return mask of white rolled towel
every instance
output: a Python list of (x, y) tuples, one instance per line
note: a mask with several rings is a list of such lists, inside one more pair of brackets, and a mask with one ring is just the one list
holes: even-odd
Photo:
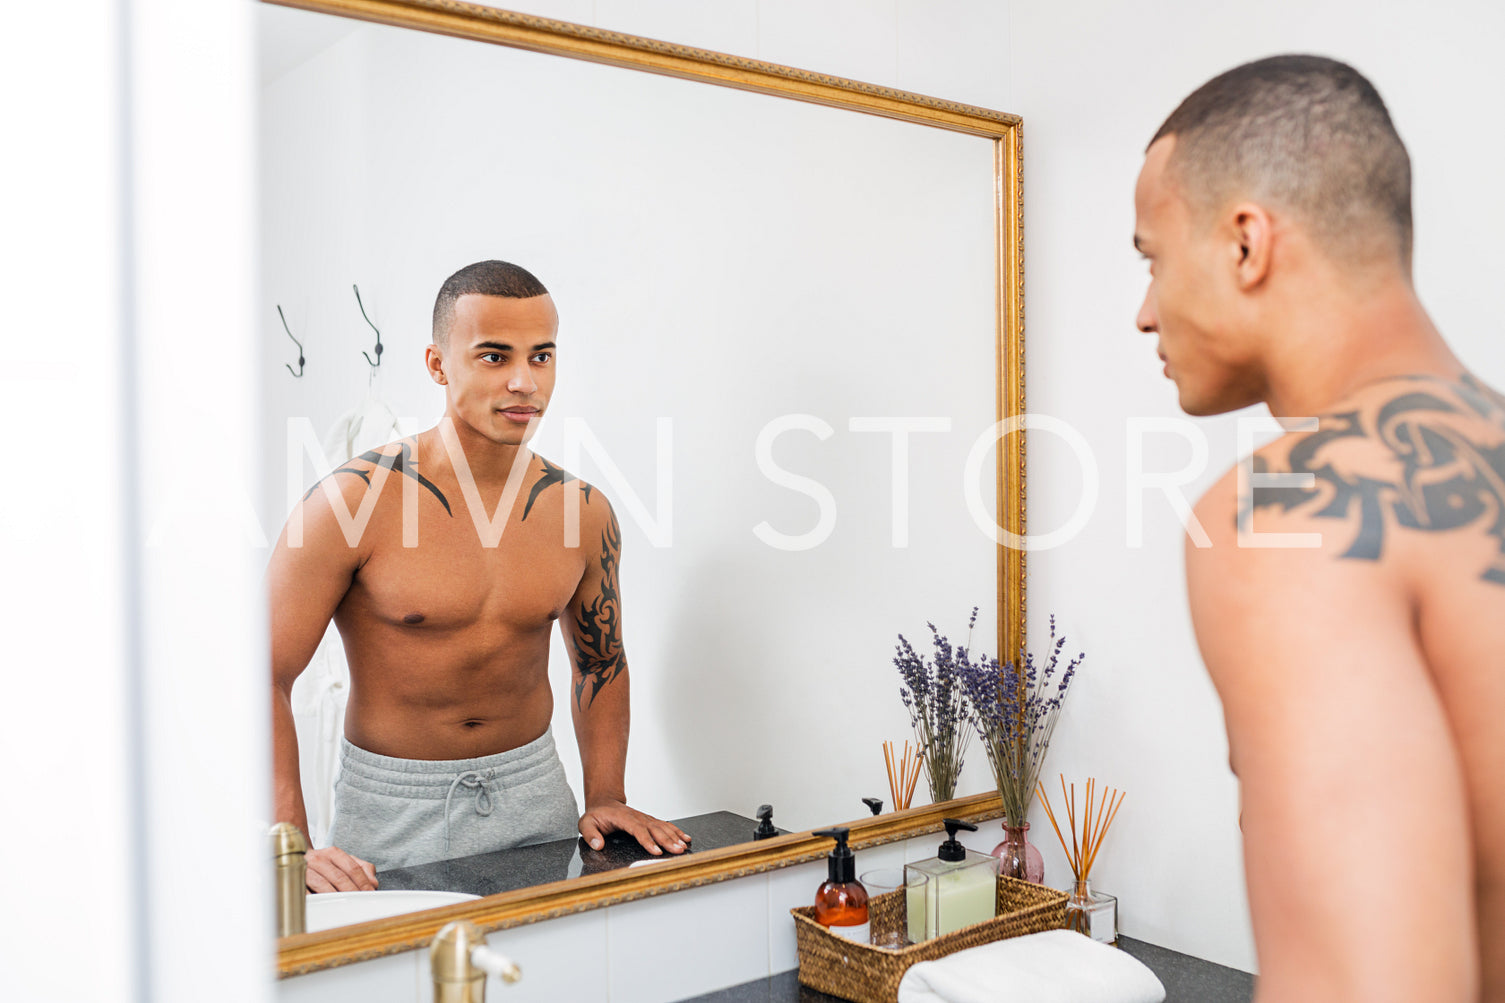
[(1121, 950), (1097, 942), (1077, 932), (1062, 929), (1006, 939), (951, 954), (939, 960), (918, 963), (909, 968), (899, 986), (898, 1003), (1157, 1003), (1165, 1000), (1165, 989), (1157, 977), (1144, 964)]

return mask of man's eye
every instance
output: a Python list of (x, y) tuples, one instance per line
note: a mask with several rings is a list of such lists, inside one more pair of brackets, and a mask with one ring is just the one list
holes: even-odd
[(547, 364), (552, 357), (550, 352), (539, 352), (533, 358), (535, 363), (540, 364)]
[(489, 352), (480, 356), (482, 361), (493, 362), (500, 362), (502, 358), (501, 353)]

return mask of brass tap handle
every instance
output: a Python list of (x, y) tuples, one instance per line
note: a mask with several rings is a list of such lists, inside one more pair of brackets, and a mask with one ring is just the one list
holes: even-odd
[(272, 826), (268, 834), (275, 868), (275, 877), (277, 936), (282, 937), (306, 932), (306, 864), (307, 840), (299, 828), (287, 822), (280, 822)]
[(485, 936), (475, 925), (462, 920), (449, 923), (439, 931), (430, 947), (430, 957), (435, 1003), (484, 1003), (485, 987), (488, 973), (495, 974), (506, 983), (516, 983), (521, 977), (521, 971), (508, 958), (490, 949)]

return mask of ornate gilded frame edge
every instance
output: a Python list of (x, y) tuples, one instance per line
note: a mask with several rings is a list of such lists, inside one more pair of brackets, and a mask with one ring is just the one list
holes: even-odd
[(426, 31), (764, 93), (995, 138), (1020, 124), (1019, 116), (791, 67), (454, 0), (261, 0), (268, 3)]
[[(426, 947), (444, 924), (463, 917), (487, 933), (755, 874), (825, 858), (831, 841), (806, 831), (669, 860), (647, 867), (585, 876), (500, 894), (478, 900), (320, 932), (283, 938), (279, 943), (279, 977), (284, 978)], [(942, 830), (942, 818), (959, 817), (979, 822), (1002, 817), (1001, 801), (994, 792), (852, 822), (850, 845), (859, 850)]]
[[(1000, 422), (1024, 415), (1023, 125), (1020, 116), (785, 66), (454, 0), (261, 0), (267, 3), (431, 32), (788, 98), (989, 138), (994, 145), (994, 213), (996, 242), (996, 403)], [(484, 899), (280, 940), (278, 976), (284, 978), (425, 947), (444, 923), (463, 917), (490, 932), (819, 859), (829, 851), (829, 841), (805, 832), (703, 853), (646, 868), (593, 875), (492, 896)], [(982, 794), (851, 823), (851, 846), (860, 849), (939, 831), (943, 816), (985, 821), (1003, 815), (997, 794)], [(997, 551), (999, 657), (1017, 657), (1025, 646), (1025, 552), (999, 543)], [(1018, 538), (1025, 532), (1025, 434), (1021, 427), (999, 442), (996, 487), (1002, 528)]]

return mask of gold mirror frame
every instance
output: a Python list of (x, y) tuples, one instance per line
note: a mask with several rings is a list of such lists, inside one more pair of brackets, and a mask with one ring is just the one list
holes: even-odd
[[(1024, 414), (1024, 348), (1021, 118), (1014, 115), (770, 63), (451, 0), (261, 0), (269, 3), (600, 63), (854, 111), (987, 138), (994, 146), (993, 216), (995, 223), (995, 344), (997, 413), (1000, 421)], [(425, 947), (444, 923), (463, 918), (490, 932), (820, 859), (829, 851), (829, 840), (803, 832), (704, 852), (643, 868), (590, 875), (491, 896), (485, 899), (279, 940), (278, 969), (283, 978)], [(986, 821), (1002, 816), (998, 795), (989, 793), (851, 822), (850, 845), (856, 850), (939, 831), (943, 816)], [(1021, 549), (997, 545), (999, 652), (1017, 653), (1023, 650), (1025, 619), (1025, 555)], [(1022, 428), (999, 442), (996, 486), (1002, 529), (1018, 538), (1025, 532), (1025, 440)]]

